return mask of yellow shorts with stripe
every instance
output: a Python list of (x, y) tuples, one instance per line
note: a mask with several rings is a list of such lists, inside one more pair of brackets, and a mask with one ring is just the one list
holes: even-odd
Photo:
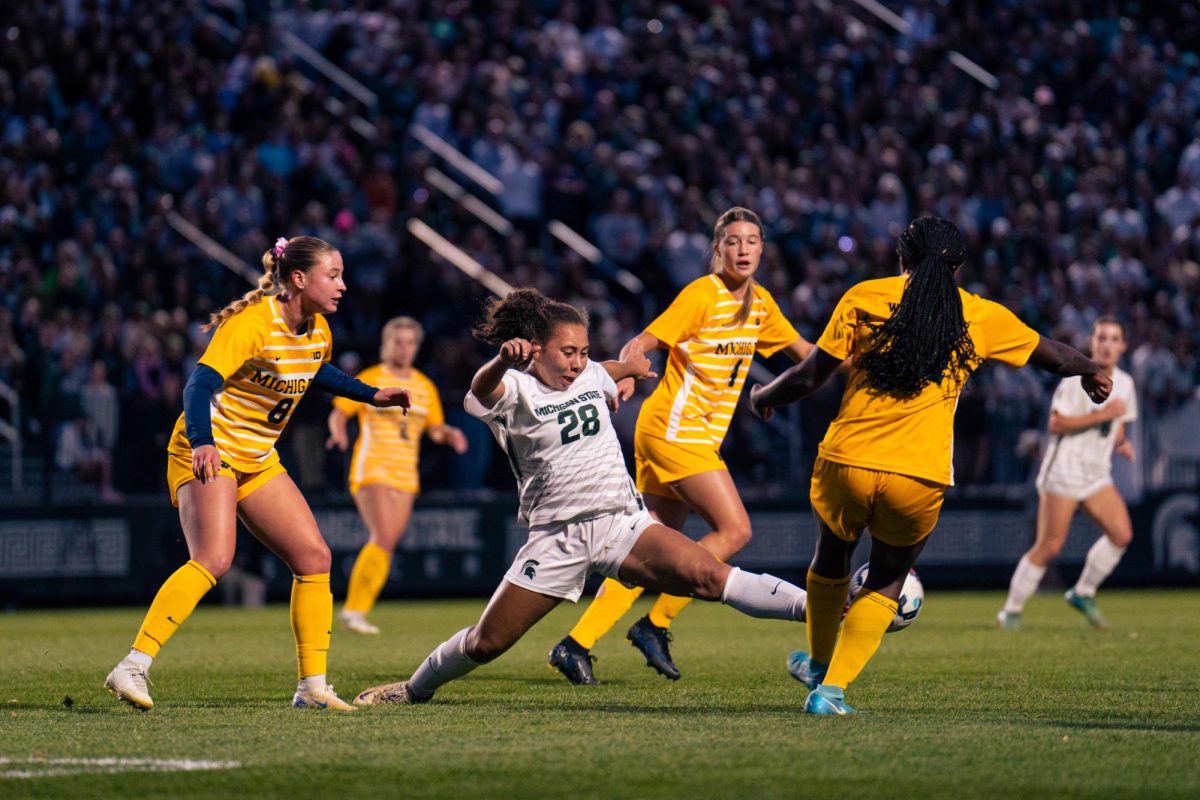
[(635, 430), (634, 449), (637, 488), (641, 492), (672, 498), (676, 497), (669, 485), (690, 476), (716, 470), (728, 470), (716, 446), (673, 442), (643, 434), (640, 429)]
[[(235, 470), (222, 461), (218, 474), (232, 478), (237, 484), (237, 501), (240, 502), (271, 479), (280, 474), (286, 474), (286, 470), (279, 461), (258, 471), (246, 472)], [(197, 479), (192, 469), (191, 454), (185, 456), (168, 451), (167, 476), (171, 502), (174, 507), (179, 507), (178, 492), (184, 484)]]
[(420, 484), (405, 480), (370, 478), (361, 482), (349, 480), (349, 491), (352, 496), (356, 495), (361, 489), (372, 486), (380, 486), (413, 495), (420, 495)]
[(818, 457), (814, 465), (810, 491), (810, 498), (813, 509), (838, 537), (847, 541), (856, 541), (866, 527), (873, 537), (887, 544), (898, 547), (909, 546), (921, 542), (932, 532), (937, 522), (944, 498), (945, 486), (929, 480), (837, 463)]

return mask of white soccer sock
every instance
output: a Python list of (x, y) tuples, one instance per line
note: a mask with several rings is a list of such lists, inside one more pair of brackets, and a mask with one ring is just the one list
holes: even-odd
[(798, 621), (803, 620), (807, 593), (801, 588), (768, 574), (749, 573), (735, 567), (730, 572), (722, 591), (721, 602), (752, 617)]
[(1099, 586), (1112, 572), (1118, 564), (1127, 548), (1115, 546), (1106, 536), (1101, 536), (1088, 551), (1084, 568), (1074, 588), (1075, 594), (1090, 597), (1094, 596)]
[(467, 636), (472, 628), (468, 627), (458, 632), (437, 647), (414, 673), (409, 681), (410, 687), (422, 695), (431, 695), (442, 685), (467, 674), (480, 665), (465, 654), (465, 644)]
[(153, 658), (148, 654), (136, 649), (132, 649), (125, 659), (135, 663), (147, 670), (150, 668), (153, 662)]
[(318, 674), (316, 675), (306, 676), (302, 677), (299, 681), (300, 688), (306, 691), (314, 691), (324, 689), (327, 684), (327, 678), (325, 674)]
[(1038, 566), (1032, 563), (1027, 554), (1021, 558), (1011, 578), (1009, 592), (1004, 609), (1005, 613), (1020, 614), (1028, 600), (1037, 590), (1046, 570), (1046, 566)]

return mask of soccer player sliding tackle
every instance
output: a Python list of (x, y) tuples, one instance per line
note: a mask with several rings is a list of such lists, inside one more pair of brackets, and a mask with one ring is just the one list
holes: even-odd
[(368, 688), (354, 700), (360, 706), (427, 702), (439, 687), (500, 656), (564, 599), (578, 601), (588, 573), (595, 571), (622, 582), (672, 594), (722, 602), (754, 617), (803, 621), (806, 594), (802, 589), (772, 576), (748, 573), (723, 563), (684, 535), (653, 520), (627, 472), (609, 412), (620, 379), (656, 377), (648, 360), (638, 351), (602, 364), (590, 361), (586, 314), (573, 306), (549, 300), (533, 289), (521, 289), (492, 304), (474, 334), (500, 351), (475, 374), (465, 405), (468, 412), (487, 423), (508, 457), (519, 486), (519, 521), (530, 534), (477, 623), (454, 634), (428, 656), (409, 680)]

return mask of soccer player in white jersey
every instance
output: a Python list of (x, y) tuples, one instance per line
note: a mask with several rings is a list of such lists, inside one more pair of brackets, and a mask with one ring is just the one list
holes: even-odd
[(1081, 506), (1104, 532), (1089, 550), (1082, 573), (1074, 586), (1064, 594), (1067, 602), (1082, 613), (1094, 629), (1107, 630), (1108, 624), (1094, 602), (1098, 587), (1118, 565), (1133, 535), (1128, 507), (1112, 483), (1111, 464), (1113, 450), (1132, 460), (1135, 452), (1124, 425), (1137, 419), (1137, 395), (1132, 377), (1116, 365), (1127, 346), (1124, 326), (1114, 317), (1102, 316), (1095, 322), (1091, 338), (1091, 356), (1112, 378), (1113, 390), (1107, 401), (1097, 407), (1084, 392), (1077, 377), (1064, 379), (1053, 394), (1049, 430), (1053, 439), (1042, 461), (1036, 484), (1039, 492), (1036, 542), (1018, 563), (1011, 580), (1007, 601), (997, 618), (1004, 629), (1019, 630), (1023, 608), (1038, 587), (1048, 564), (1059, 554), (1065, 542), (1076, 510)]
[(804, 618), (805, 591), (772, 576), (748, 573), (723, 563), (693, 541), (651, 518), (626, 469), (608, 409), (617, 395), (617, 379), (655, 377), (648, 359), (638, 351), (602, 364), (588, 360), (587, 316), (571, 305), (555, 302), (530, 289), (522, 289), (492, 303), (474, 335), (501, 350), (475, 374), (465, 405), (468, 412), (486, 422), (507, 454), (519, 487), (519, 522), (529, 530), (528, 542), (521, 548), (477, 624), (459, 631), (434, 650), (407, 681), (368, 688), (354, 700), (362, 706), (427, 702), (439, 687), (500, 656), (564, 599), (578, 601), (589, 572), (596, 571), (628, 584), (727, 604), (751, 616), (799, 621)]

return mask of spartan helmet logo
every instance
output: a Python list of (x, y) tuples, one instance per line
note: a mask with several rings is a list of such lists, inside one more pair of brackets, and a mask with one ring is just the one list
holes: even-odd
[(530, 580), (534, 579), (536, 575), (536, 568), (539, 564), (538, 560), (530, 559), (524, 562), (521, 568), (521, 573)]

